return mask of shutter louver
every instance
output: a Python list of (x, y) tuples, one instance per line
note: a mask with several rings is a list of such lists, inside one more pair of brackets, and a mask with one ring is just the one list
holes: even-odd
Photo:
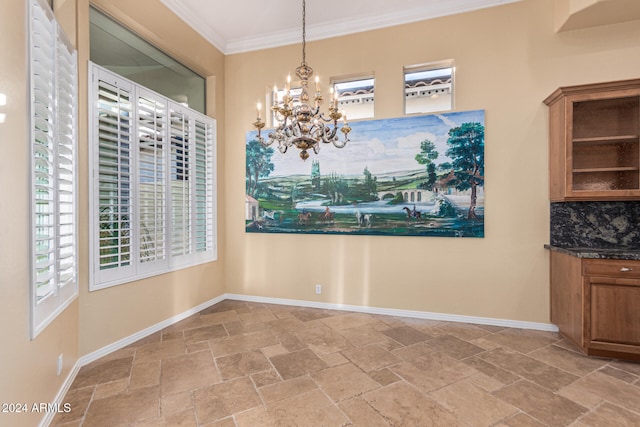
[(158, 101), (151, 96), (139, 96), (138, 101), (138, 135), (139, 223), (139, 255), (141, 263), (145, 263), (165, 259), (165, 213), (166, 209), (165, 196), (165, 151), (166, 115), (166, 102)]

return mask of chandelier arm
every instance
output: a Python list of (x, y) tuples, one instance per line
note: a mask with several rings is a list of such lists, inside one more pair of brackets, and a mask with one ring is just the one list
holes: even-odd
[(322, 142), (326, 143), (330, 143), (333, 142), (336, 137), (337, 128), (334, 125), (334, 129), (330, 129), (328, 126), (324, 126), (322, 138)]
[(325, 113), (321, 113), (317, 115), (317, 117), (326, 123), (333, 123), (335, 127), (337, 124), (337, 120), (332, 119), (331, 117), (327, 118), (324, 114)]
[(278, 133), (270, 132), (268, 136), (269, 136), (269, 140), (267, 144), (270, 145), (271, 145), (275, 142), (280, 140)]
[(287, 139), (292, 137), (293, 135), (294, 137), (294, 130), (292, 127), (292, 125), (288, 126), (283, 129), (283, 133), (284, 135)]
[(344, 148), (349, 140), (345, 134), (345, 139), (342, 141), (341, 142), (337, 136), (333, 141), (333, 145), (338, 148)]
[(271, 135), (270, 134), (268, 139), (266, 139), (263, 137), (262, 136), (258, 137), (258, 142), (259, 140), (260, 144), (266, 147), (271, 146), (274, 141), (271, 137)]

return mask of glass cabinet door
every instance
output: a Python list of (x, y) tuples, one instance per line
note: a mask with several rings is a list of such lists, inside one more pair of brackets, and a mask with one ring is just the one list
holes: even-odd
[(640, 190), (640, 154), (639, 145), (640, 111), (640, 96), (631, 96), (618, 98), (583, 100), (574, 100), (570, 109), (572, 113), (571, 147), (570, 178), (572, 191), (581, 192)]

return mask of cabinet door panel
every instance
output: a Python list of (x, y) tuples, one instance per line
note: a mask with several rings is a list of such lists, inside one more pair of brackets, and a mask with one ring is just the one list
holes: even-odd
[(640, 290), (640, 286), (624, 286), (591, 282), (590, 291), (591, 295), (590, 314), (590, 341), (596, 341), (640, 345)]

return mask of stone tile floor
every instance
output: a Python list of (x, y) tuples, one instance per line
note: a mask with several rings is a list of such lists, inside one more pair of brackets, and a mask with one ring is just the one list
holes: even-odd
[(59, 414), (52, 424), (58, 426), (215, 426), (219, 427), (298, 426), (448, 426), (640, 426), (640, 364), (582, 356), (556, 333), (446, 322), (226, 300), (82, 368), (63, 401), (70, 403), (73, 411)]

